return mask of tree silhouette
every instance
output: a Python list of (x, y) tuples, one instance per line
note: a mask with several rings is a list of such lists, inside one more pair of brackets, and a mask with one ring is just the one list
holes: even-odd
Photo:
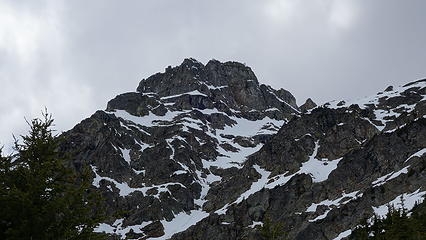
[(100, 202), (99, 194), (91, 189), (90, 172), (86, 171), (78, 174), (68, 166), (70, 162), (63, 153), (58, 152), (59, 137), (54, 135), (52, 130), (53, 118), (45, 111), (42, 119), (35, 119), (29, 122), (30, 130), (27, 136), (21, 136), (21, 142), (15, 139), (14, 155), (5, 156), (0, 152), (0, 239), (29, 239), (33, 240), (42, 239), (100, 239), (104, 236), (93, 232), (94, 227), (102, 220), (103, 212)]

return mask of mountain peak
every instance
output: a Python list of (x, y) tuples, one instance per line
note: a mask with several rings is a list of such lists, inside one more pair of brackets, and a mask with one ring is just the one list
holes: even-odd
[(201, 68), (205, 66), (200, 62), (197, 60), (193, 58), (185, 58), (183, 62), (181, 63), (180, 67), (184, 67), (182, 66), (189, 67), (194, 67), (199, 68), (199, 67)]
[[(143, 94), (152, 94), (166, 100), (169, 105), (176, 99), (189, 98), (185, 101), (203, 103), (203, 108), (209, 108), (220, 105), (238, 111), (247, 111), (256, 110), (263, 111), (269, 109), (277, 109), (287, 114), (295, 113), (299, 112), (294, 96), (289, 92), (283, 89), (275, 90), (269, 86), (259, 84), (258, 80), (251, 68), (242, 63), (236, 62), (221, 62), (217, 60), (211, 60), (205, 65), (192, 58), (186, 58), (180, 66), (166, 68), (165, 72), (155, 74), (140, 82), (137, 91)], [(199, 104), (185, 104), (195, 107), (199, 107)]]
[(243, 238), (260, 239), (255, 227), (270, 217), (272, 222), (292, 222), (285, 230), (290, 239), (333, 239), (353, 229), (359, 221), (403, 197), (413, 204), (426, 196), (424, 166), (426, 155), (426, 82), (418, 81), (354, 101), (335, 101), (309, 111), (315, 104), (310, 98), (299, 108), (305, 113), (300, 115), (293, 96), (287, 91), (260, 84), (250, 68), (241, 63), (212, 60), (205, 65), (188, 57), (179, 66), (166, 68), (165, 73), (158, 73), (140, 82), (138, 91), (121, 94), (108, 103), (107, 111), (98, 111), (65, 134), (62, 149), (70, 153), (76, 167), (87, 164), (92, 168), (93, 186), (99, 189), (107, 200), (108, 218), (94, 230), (122, 239), (155, 239), (194, 240), (199, 239), (230, 240)]
[(318, 106), (317, 105), (311, 98), (308, 98), (303, 105), (300, 106), (300, 108), (302, 112), (306, 112)]
[[(257, 78), (251, 68), (242, 63), (230, 61), (223, 63), (214, 59), (210, 60), (205, 66), (200, 62), (193, 58), (187, 58), (178, 66), (172, 67), (170, 66), (165, 69), (165, 72), (155, 74), (141, 81), (137, 89), (138, 92), (153, 92), (163, 96), (175, 95), (186, 92), (189, 86), (193, 90), (195, 90), (199, 84), (205, 84), (217, 87), (233, 84), (241, 84), (245, 82), (252, 81), (257, 85), (259, 85)], [(186, 88), (182, 86), (186, 84)]]

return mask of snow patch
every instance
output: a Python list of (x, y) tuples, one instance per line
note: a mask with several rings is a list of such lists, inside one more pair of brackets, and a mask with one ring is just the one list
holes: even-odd
[[(311, 206), (307, 208), (306, 212), (316, 212), (317, 207), (322, 205), (329, 206), (338, 206), (343, 205), (347, 203), (352, 200), (362, 196), (363, 195), (362, 193), (358, 194), (360, 192), (358, 191), (353, 191), (355, 192), (347, 193), (349, 194), (343, 193), (341, 197), (334, 200), (330, 200), (326, 199), (319, 203), (314, 204), (316, 203), (311, 204)], [(342, 202), (341, 201), (346, 198), (350, 198), (346, 200)]]
[(406, 162), (410, 160), (414, 157), (422, 157), (426, 152), (426, 148), (423, 149), (415, 153), (408, 157), (406, 161), (404, 162)]
[(416, 203), (422, 203), (425, 197), (426, 193), (426, 191), (420, 192), (420, 188), (415, 191), (416, 192), (410, 193), (405, 193), (398, 196), (396, 198), (389, 202), (380, 206), (376, 207), (372, 207), (376, 215), (377, 215), (382, 218), (386, 216), (388, 212), (388, 206), (395, 206), (393, 207), (398, 208), (402, 207), (401, 198), (402, 197), (404, 201), (404, 207), (409, 211), (414, 207)]
[(196, 95), (200, 96), (209, 97), (206, 94), (202, 93), (197, 90), (195, 90), (193, 91), (184, 93), (170, 96), (165, 97), (161, 97), (161, 100), (163, 100), (179, 97), (185, 95)]
[(250, 228), (256, 228), (258, 226), (263, 226), (263, 222), (259, 222), (253, 221), (251, 225), (247, 226)]
[(398, 177), (398, 176), (402, 174), (407, 174), (408, 172), (408, 168), (411, 166), (407, 166), (397, 172), (392, 172), (381, 177), (380, 177), (376, 180), (372, 182), (373, 187), (381, 186), (382, 185), (391, 180)]
[(124, 160), (130, 165), (131, 160), (130, 155), (130, 149), (121, 149), (120, 147), (121, 153), (121, 154)]
[(268, 182), (268, 178), (270, 174), (271, 173), (261, 168), (257, 165), (252, 166), (261, 176), (261, 178), (259, 179), (251, 185), (250, 189), (241, 194), (238, 199), (231, 203), (226, 204), (225, 206), (215, 212), (215, 213), (220, 214), (225, 214), (227, 210), (228, 206), (240, 203), (251, 195), (263, 189), (267, 182)]
[(286, 176), (288, 174), (288, 170), (286, 173), (275, 176), (272, 179), (271, 177), (272, 182), (268, 183), (265, 187), (269, 189), (275, 188), (277, 186), (281, 186), (288, 182), (291, 178), (299, 173), (300, 172), (297, 172), (293, 174)]
[(126, 239), (126, 234), (132, 230), (136, 233), (144, 233), (140, 230), (148, 225), (152, 223), (152, 221), (146, 222), (141, 223), (143, 224), (128, 226), (124, 228), (123, 227), (122, 225), (124, 220), (123, 218), (121, 219), (116, 219), (114, 223), (110, 225), (111, 224), (102, 223), (97, 226), (94, 230), (94, 232), (100, 233), (115, 234), (119, 235), (121, 240), (122, 239)]
[(352, 232), (352, 230), (350, 229), (348, 230), (347, 230), (341, 233), (335, 238), (332, 240), (341, 240), (345, 238), (350, 236)]
[(313, 154), (312, 154), (307, 162), (302, 163), (302, 167), (300, 168), (299, 173), (304, 173), (309, 174), (312, 178), (314, 183), (315, 182), (321, 182), (327, 180), (329, 175), (332, 171), (336, 169), (338, 164), (342, 158), (330, 161), (326, 159), (316, 159), (316, 157), (319, 147), (318, 140), (315, 144), (315, 148)]
[(323, 214), (318, 216), (314, 219), (308, 220), (310, 222), (315, 222), (319, 220), (324, 219), (332, 209), (336, 207), (338, 208), (342, 205), (344, 205), (351, 201), (360, 197), (362, 197), (363, 194), (358, 191), (357, 191), (352, 192), (347, 194), (345, 192), (341, 197), (334, 200), (330, 200), (326, 199), (319, 203), (314, 203), (309, 206), (306, 211), (307, 212), (316, 212), (318, 206), (327, 206), (328, 208)]
[(215, 86), (204, 83), (203, 84), (207, 86), (209, 90), (219, 90), (229, 87), (228, 85), (219, 86)]
[(234, 167), (238, 168), (242, 168), (243, 163), (245, 162), (248, 156), (260, 150), (263, 145), (262, 144), (258, 144), (257, 146), (253, 148), (247, 147), (247, 148), (237, 145), (230, 141), (229, 142), (225, 142), (227, 143), (234, 147), (238, 149), (238, 151), (236, 152), (229, 152), (219, 146), (219, 147), (218, 151), (220, 155), (217, 157), (215, 161), (208, 161), (203, 159), (202, 162), (203, 162), (203, 166), (208, 169), (213, 166), (224, 169)]
[(185, 111), (168, 111), (164, 116), (160, 116), (156, 115), (151, 112), (150, 111), (148, 115), (140, 117), (132, 115), (127, 112), (123, 110), (114, 110), (116, 111), (112, 113), (118, 118), (120, 118), (134, 123), (140, 125), (148, 127), (159, 126), (166, 126), (170, 124), (170, 122), (174, 120), (174, 118), (181, 114), (187, 113), (190, 112), (189, 110)]
[(194, 210), (189, 213), (182, 212), (174, 216), (174, 218), (170, 221), (162, 220), (161, 223), (163, 224), (165, 233), (163, 236), (156, 238), (149, 238), (152, 240), (164, 240), (169, 239), (173, 235), (180, 232), (184, 231), (190, 227), (194, 225), (208, 216), (209, 214), (206, 212), (198, 210)]
[[(401, 96), (401, 93), (405, 91), (410, 88), (417, 87), (424, 87), (426, 82), (419, 82), (412, 85), (404, 87), (396, 87), (393, 91), (383, 92), (376, 95), (366, 97), (359, 99), (347, 101), (344, 101), (344, 104), (340, 105), (338, 101), (332, 101), (323, 105), (329, 108), (335, 108), (335, 109), (344, 107), (348, 108), (350, 105), (355, 104), (359, 105), (362, 110), (373, 106), (373, 110), (375, 117), (374, 119), (365, 119), (367, 120), (380, 131), (383, 131), (387, 123), (391, 121), (390, 119), (399, 117), (402, 114), (398, 112), (409, 113), (413, 111), (416, 105), (416, 104), (409, 105), (407, 104), (400, 105), (393, 109), (379, 109), (378, 106), (380, 102), (380, 99), (385, 99), (385, 100), (396, 97)], [(381, 122), (382, 126), (374, 124), (371, 120), (375, 120)], [(393, 132), (391, 130), (386, 132)], [(422, 98), (425, 99), (425, 96)]]
[(155, 196), (154, 194), (153, 197), (158, 198), (159, 198), (159, 194), (162, 192), (169, 192), (172, 196), (172, 194), (168, 189), (167, 187), (171, 185), (179, 185), (184, 188), (187, 188), (182, 184), (177, 182), (175, 183), (169, 183), (158, 185), (154, 185), (149, 187), (143, 186), (144, 187), (133, 188), (128, 185), (128, 183), (124, 182), (120, 183), (114, 179), (107, 177), (102, 177), (97, 173), (97, 169), (96, 167), (91, 165), (92, 170), (95, 174), (95, 178), (93, 180), (92, 185), (98, 188), (100, 187), (100, 182), (103, 180), (113, 183), (118, 190), (119, 188), (119, 194), (121, 197), (125, 197), (136, 191), (141, 192), (145, 195), (147, 195), (146, 193), (149, 189), (153, 188), (157, 188), (158, 192)]

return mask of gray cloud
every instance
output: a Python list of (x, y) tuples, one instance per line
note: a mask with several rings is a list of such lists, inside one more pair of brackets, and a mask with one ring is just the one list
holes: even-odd
[(426, 2), (421, 0), (400, 1), (396, 0), (261, 0), (208, 1), (190, 0), (174, 1), (170, 0), (120, 1), (107, 0), (75, 1), (44, 0), (36, 1), (9, 1), (0, 2), (0, 77), (1, 81), (0, 108), (0, 140), (4, 143), (10, 139), (11, 133), (22, 133), (25, 128), (23, 117), (31, 118), (39, 115), (41, 109), (47, 106), (56, 118), (59, 130), (68, 129), (97, 109), (103, 109), (107, 101), (119, 93), (135, 90), (139, 80), (163, 69), (169, 65), (177, 65), (186, 57), (193, 57), (203, 62), (213, 58), (223, 61), (234, 60), (243, 62), (252, 67), (261, 82), (291, 91), (301, 104), (308, 96), (319, 102), (344, 98), (354, 98), (372, 94), (389, 85), (398, 85), (426, 76), (426, 31), (424, 27)]

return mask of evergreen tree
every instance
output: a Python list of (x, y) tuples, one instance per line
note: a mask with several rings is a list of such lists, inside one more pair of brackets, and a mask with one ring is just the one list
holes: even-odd
[(404, 205), (404, 199), (401, 198), (401, 208), (396, 209), (394, 206), (388, 206), (388, 212), (386, 217), (382, 218), (376, 215), (372, 219), (370, 223), (365, 218), (361, 223), (353, 232), (350, 237), (350, 239), (363, 240), (367, 239), (378, 240), (426, 240), (426, 201), (421, 204), (417, 204), (412, 210), (410, 215)]
[(53, 120), (49, 114), (43, 113), (43, 119), (35, 119), (30, 122), (30, 133), (26, 136), (21, 136), (22, 142), (15, 140), (15, 153), (10, 156), (4, 156), (0, 153), (0, 239), (29, 239), (33, 240), (44, 239), (65, 239), (69, 240), (80, 239), (98, 239), (104, 236), (92, 232), (94, 228), (101, 220), (102, 212), (99, 195), (90, 189), (90, 172), (86, 171), (77, 175), (67, 164), (69, 164), (63, 154), (58, 152), (58, 146), (60, 138), (54, 135), (51, 129)]

